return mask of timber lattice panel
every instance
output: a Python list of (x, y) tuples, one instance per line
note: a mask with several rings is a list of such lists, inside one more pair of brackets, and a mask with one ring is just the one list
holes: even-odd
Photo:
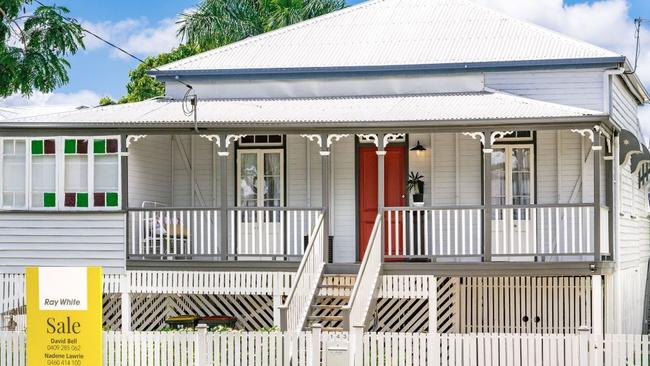
[(273, 301), (271, 296), (265, 295), (211, 295), (207, 294), (201, 295), (196, 294), (188, 295), (132, 295), (132, 329), (142, 331), (159, 330), (165, 326), (165, 319), (171, 316), (191, 314), (201, 316), (225, 315), (237, 318), (236, 328), (248, 331), (253, 331), (273, 326)]

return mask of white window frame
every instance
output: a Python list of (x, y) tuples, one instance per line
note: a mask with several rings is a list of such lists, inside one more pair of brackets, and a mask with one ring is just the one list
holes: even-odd
[(534, 132), (532, 131), (524, 130), (521, 130), (517, 131), (513, 131), (513, 135), (519, 132), (528, 132), (530, 133), (530, 137), (523, 137), (509, 136), (507, 135), (503, 137), (496, 139), (496, 143), (503, 142), (532, 142), (534, 137)]
[[(31, 140), (26, 137), (19, 136), (15, 137), (5, 137), (0, 139), (0, 174), (0, 198), (0, 210), (28, 210), (30, 206), (31, 186), (31, 161), (30, 152)], [(25, 181), (25, 205), (21, 207), (5, 206), (4, 199), (4, 179), (5, 179), (3, 170), (4, 166), (4, 144), (6, 140), (21, 140), (25, 142), (25, 170), (26, 174)]]
[(284, 154), (284, 149), (237, 149), (237, 173), (236, 177), (237, 203), (237, 207), (241, 207), (241, 200), (242, 196), (240, 191), (241, 173), (241, 154), (250, 154), (254, 153), (257, 154), (258, 178), (258, 183), (257, 208), (264, 208), (264, 204), (263, 185), (260, 190), (260, 184), (263, 184), (264, 179), (259, 179), (260, 175), (264, 177), (264, 153), (280, 153), (280, 178), (281, 182), (280, 197), (280, 207), (284, 207), (285, 203), (285, 187), (286, 189), (284, 162), (285, 157)]
[(248, 136), (253, 136), (255, 139), (255, 136), (280, 136), (280, 142), (243, 142), (240, 140), (237, 145), (243, 148), (256, 147), (279, 147), (283, 146), (285, 140), (285, 136), (280, 134), (266, 134), (262, 135), (250, 135)]
[[(20, 211), (24, 210), (33, 211), (120, 211), (122, 206), (122, 158), (121, 146), (122, 142), (119, 135), (110, 135), (106, 136), (58, 136), (24, 137), (20, 136), (14, 137), (6, 137), (0, 138), (0, 152), (4, 151), (4, 144), (6, 140), (24, 140), (26, 145), (26, 191), (25, 206), (19, 207), (5, 207), (3, 195), (0, 195), (0, 210), (7, 211)], [(94, 207), (94, 139), (116, 139), (118, 144), (117, 153), (117, 173), (118, 185), (117, 189), (118, 197), (118, 204), (114, 207)], [(66, 139), (88, 139), (88, 207), (65, 207), (65, 157), (64, 144)], [(55, 180), (56, 194), (56, 203), (55, 207), (34, 207), (32, 193), (32, 158), (31, 145), (33, 140), (45, 140), (50, 139), (55, 140), (55, 162), (56, 176)], [(0, 154), (0, 169), (2, 169), (4, 162), (4, 154)], [(3, 174), (0, 174), (0, 188), (3, 187), (4, 181)]]
[[(535, 178), (536, 174), (535, 159), (535, 149), (534, 144), (496, 144), (492, 146), (494, 150), (499, 149), (504, 149), (506, 158), (505, 165), (505, 176), (506, 198), (506, 205), (513, 205), (512, 186), (512, 163), (511, 158), (512, 149), (521, 148), (526, 148), (530, 150), (530, 203), (531, 205), (535, 204)], [(492, 200), (492, 192), (489, 193)]]

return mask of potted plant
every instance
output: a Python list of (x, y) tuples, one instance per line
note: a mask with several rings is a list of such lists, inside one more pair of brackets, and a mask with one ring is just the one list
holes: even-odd
[(410, 172), (407, 183), (407, 187), (408, 191), (413, 193), (413, 205), (424, 205), (424, 183), (423, 176), (418, 172)]

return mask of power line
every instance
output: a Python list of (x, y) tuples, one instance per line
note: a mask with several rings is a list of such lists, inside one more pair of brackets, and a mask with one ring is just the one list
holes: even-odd
[[(80, 26), (80, 27), (84, 32), (89, 34), (108, 45), (114, 48), (141, 63), (145, 63), (145, 61), (137, 56), (129, 52), (123, 48), (106, 39), (102, 37), (90, 30), (82, 26), (80, 22), (76, 18), (68, 17), (63, 18), (67, 20)], [(194, 89), (191, 85), (178, 79), (173, 79), (176, 81), (184, 85), (190, 89)], [(35, 0), (35, 2), (42, 6), (52, 7), (43, 3), (39, 0)], [(152, 68), (158, 71), (162, 71), (158, 68), (154, 66)]]
[(641, 50), (640, 37), (641, 26), (643, 22), (649, 21), (649, 19), (645, 19), (640, 17), (634, 19), (635, 29), (635, 38), (636, 42), (635, 49), (635, 53), (634, 55), (635, 57), (632, 71), (625, 72), (628, 74), (632, 74), (636, 72), (638, 64), (638, 60), (640, 55)]

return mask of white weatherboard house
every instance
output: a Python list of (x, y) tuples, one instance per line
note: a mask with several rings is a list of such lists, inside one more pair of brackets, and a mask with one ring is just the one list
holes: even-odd
[[(350, 327), (382, 331), (573, 333), (584, 325), (596, 333), (642, 333), (644, 321), (644, 300), (650, 245), (647, 190), (650, 154), (642, 142), (636, 109), (650, 98), (624, 56), (485, 9), (466, 0), (374, 0), (166, 65), (150, 73), (166, 84), (166, 95), (148, 101), (0, 121), (0, 232), (1, 310), (5, 324), (21, 319), (23, 271), (26, 266), (103, 266), (105, 274), (105, 322), (108, 327), (141, 330), (159, 329), (166, 317), (176, 314), (233, 315), (239, 328), (254, 330), (275, 324), (293, 331), (317, 322), (332, 330)], [(410, 172), (423, 176), (423, 202), (406, 188)], [(188, 84), (198, 101), (192, 110)]]

